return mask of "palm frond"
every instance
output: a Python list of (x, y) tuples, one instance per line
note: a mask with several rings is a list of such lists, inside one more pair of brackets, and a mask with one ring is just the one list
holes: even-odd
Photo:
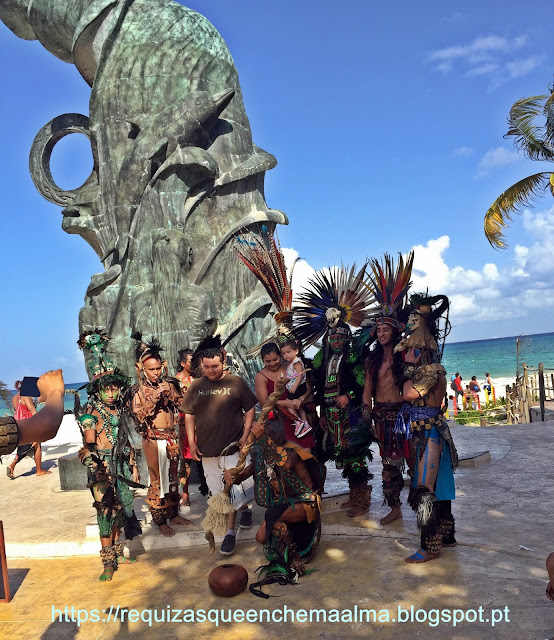
[(554, 148), (554, 93), (553, 91), (545, 103), (543, 112), (546, 119), (544, 139), (545, 144), (549, 145), (551, 149)]
[(538, 126), (535, 122), (536, 117), (545, 109), (544, 101), (549, 97), (545, 95), (519, 99), (510, 109), (510, 115), (508, 119), (509, 129), (504, 137), (512, 136), (515, 138), (514, 145), (532, 160), (550, 160), (554, 159), (554, 153), (552, 147), (545, 143), (545, 126)]
[(508, 188), (494, 202), (485, 214), (484, 223), (485, 235), (492, 246), (497, 249), (506, 248), (503, 232), (507, 227), (514, 213), (520, 213), (541, 197), (542, 193), (550, 184), (551, 172), (542, 172), (527, 177)]

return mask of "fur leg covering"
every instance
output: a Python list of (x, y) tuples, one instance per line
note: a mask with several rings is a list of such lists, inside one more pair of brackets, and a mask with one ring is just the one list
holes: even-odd
[(117, 558), (117, 553), (114, 546), (108, 546), (102, 548), (100, 552), (101, 561), (104, 567), (112, 567), (114, 571), (117, 570), (118, 565)]
[(434, 493), (425, 487), (419, 487), (416, 489), (411, 489), (408, 501), (413, 510), (416, 512), (417, 520), (417, 525), (421, 532), (421, 548), (429, 553), (436, 554), (440, 553), (440, 549), (442, 541), (442, 536), (439, 529), (440, 518), (439, 509), (439, 504)]
[(401, 468), (392, 465), (384, 464), (382, 474), (383, 505), (387, 505), (392, 508), (399, 507), (401, 506), (400, 494), (404, 485), (404, 482)]
[(439, 509), (439, 530), (441, 534), (443, 545), (452, 545), (456, 544), (455, 533), (455, 519), (451, 512), (451, 501), (438, 501)]
[(160, 509), (154, 508), (150, 505), (150, 511), (153, 521), (158, 527), (163, 525), (167, 523), (166, 521), (167, 519), (164, 512), (164, 509)]

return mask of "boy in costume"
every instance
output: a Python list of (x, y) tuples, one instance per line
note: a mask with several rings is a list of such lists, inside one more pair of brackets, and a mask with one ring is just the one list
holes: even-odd
[(179, 413), (182, 396), (178, 381), (167, 377), (167, 362), (161, 358), (162, 347), (155, 338), (148, 343), (143, 341), (140, 332), (132, 336), (137, 340), (136, 355), (137, 361), (135, 366), (139, 382), (131, 387), (130, 394), (130, 411), (135, 423), (137, 432), (142, 436), (142, 446), (148, 467), (150, 483), (147, 494), (147, 501), (153, 522), (159, 527), (160, 533), (167, 537), (175, 535), (175, 531), (168, 523), (175, 525), (187, 525), (191, 522), (179, 515), (179, 481), (178, 474), (179, 446), (175, 415)]
[(366, 284), (375, 297), (380, 307), (380, 312), (374, 319), (368, 329), (363, 329), (357, 343), (365, 346), (376, 338), (376, 345), (370, 352), (365, 362), (365, 379), (363, 395), (363, 404), (364, 416), (367, 421), (373, 421), (375, 437), (379, 445), (383, 468), (382, 475), (382, 488), (384, 501), (390, 508), (390, 512), (379, 521), (384, 526), (402, 517), (400, 494), (404, 485), (403, 472), (407, 463), (409, 467), (413, 466), (409, 442), (399, 433), (395, 433), (396, 418), (402, 406), (403, 358), (401, 353), (393, 353), (394, 348), (401, 338), (401, 330), (405, 327), (400, 319), (409, 286), (414, 256), (412, 251), (405, 262), (400, 254), (396, 268), (391, 257), (385, 253), (383, 264), (375, 260), (371, 261), (372, 272)]
[[(440, 363), (442, 352), (437, 343), (440, 334), (439, 323), (442, 314), (448, 310), (449, 302), (446, 296), (429, 296), (425, 294), (416, 294), (411, 296), (412, 311), (408, 320), (409, 336), (400, 341), (395, 350), (405, 350), (403, 397), (406, 403), (397, 420), (397, 428), (408, 440), (413, 438), (416, 458), (414, 476), (408, 502), (417, 515), (418, 526), (421, 531), (421, 549), (405, 560), (410, 563), (422, 563), (439, 557), (442, 546), (455, 546), (454, 527), (455, 523), (451, 510), (451, 500), (455, 499), (454, 471), (458, 462), (457, 452), (444, 416), (443, 407), (447, 386), (445, 369)], [(447, 317), (443, 337), (447, 333), (449, 325)]]
[(77, 394), (75, 413), (84, 437), (84, 446), (79, 453), (79, 459), (88, 469), (89, 483), (97, 515), (101, 545), (100, 555), (104, 569), (99, 581), (111, 581), (114, 572), (120, 564), (130, 564), (137, 561), (124, 556), (120, 535), (122, 527), (128, 540), (141, 533), (141, 528), (133, 509), (133, 493), (129, 485), (138, 486), (139, 476), (124, 409), (123, 396), (129, 385), (129, 380), (110, 360), (104, 352), (108, 337), (97, 329), (82, 334), (78, 342), (80, 348), (89, 352), (88, 366), (92, 381), (87, 385), (88, 399), (83, 411), (80, 410)]

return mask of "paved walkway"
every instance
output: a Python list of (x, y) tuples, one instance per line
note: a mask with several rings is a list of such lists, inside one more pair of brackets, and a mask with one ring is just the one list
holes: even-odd
[[(256, 598), (247, 591), (233, 599), (216, 598), (207, 587), (207, 573), (224, 559), (221, 555), (210, 556), (200, 533), (182, 533), (167, 541), (147, 526), (137, 549), (150, 547), (150, 551), (139, 555), (137, 565), (121, 567), (110, 584), (96, 581), (102, 567), (94, 549), (94, 557), (78, 555), (97, 544), (92, 534), (88, 539), (83, 522), (94, 522), (90, 495), (86, 491), (63, 493), (56, 489), (56, 474), (39, 478), (31, 474), (12, 481), (0, 475), (0, 512), (6, 532), (10, 582), (15, 595), (10, 604), (0, 604), (0, 638), (22, 639), (37, 638), (227, 638), (319, 638), (333, 640), (373, 636), (381, 638), (422, 638), (543, 640), (554, 637), (554, 604), (545, 599), (545, 556), (554, 549), (551, 512), (553, 483), (552, 450), (554, 422), (540, 424), (478, 428), (454, 427), (453, 434), (462, 456), (490, 450), (491, 461), (476, 467), (464, 467), (455, 475), (458, 495), (453, 507), (457, 522), (458, 547), (445, 550), (439, 560), (416, 566), (402, 562), (418, 545), (414, 513), (405, 508), (404, 518), (384, 528), (378, 522), (388, 509), (381, 504), (378, 455), (372, 466), (376, 474), (373, 505), (369, 516), (350, 519), (334, 506), (334, 496), (327, 497), (322, 543), (314, 563), (319, 572), (303, 577), (297, 586), (273, 586), (267, 591), (280, 596), (266, 600)], [(216, 609), (227, 616), (230, 607), (238, 621), (216, 625), (209, 622), (173, 623), (112, 620), (116, 608), (156, 609), (158, 618), (169, 609)], [(280, 612), (285, 605), (290, 609), (342, 610), (343, 622), (240, 622), (241, 610)], [(430, 609), (482, 610), (483, 622), (431, 625), (426, 622), (396, 622), (399, 607), (407, 611), (413, 606), (421, 621)], [(254, 569), (265, 562), (251, 530), (239, 538), (233, 561), (246, 567), (253, 582)], [(114, 606), (110, 622), (52, 622), (52, 607), (71, 616), (71, 608), (108, 610)], [(357, 622), (355, 607), (375, 610), (370, 622)], [(203, 511), (198, 499), (191, 515), (196, 531)], [(185, 546), (183, 540), (196, 538), (196, 546), (169, 549), (168, 544)], [(39, 559), (38, 555), (60, 555), (64, 548), (69, 558)], [(22, 462), (19, 473), (30, 473), (32, 461)], [(50, 465), (56, 451), (47, 450), (45, 467)], [(340, 481), (335, 474), (329, 487), (336, 489)], [(261, 522), (261, 512), (255, 511), (254, 522)], [(491, 629), (492, 616), (499, 622)]]

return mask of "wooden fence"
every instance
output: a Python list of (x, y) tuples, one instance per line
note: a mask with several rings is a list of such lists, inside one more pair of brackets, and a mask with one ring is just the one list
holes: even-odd
[(523, 373), (517, 377), (514, 385), (506, 387), (506, 403), (508, 424), (531, 423), (531, 406), (538, 406), (540, 411), (540, 421), (545, 421), (545, 403), (554, 399), (554, 369), (545, 369), (543, 363), (539, 363), (538, 368), (532, 368), (523, 363)]

